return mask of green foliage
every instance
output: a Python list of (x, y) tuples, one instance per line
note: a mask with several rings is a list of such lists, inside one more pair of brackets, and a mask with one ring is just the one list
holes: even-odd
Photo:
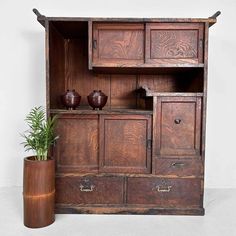
[(59, 137), (54, 135), (54, 130), (57, 117), (57, 116), (50, 117), (46, 119), (46, 117), (45, 110), (40, 106), (41, 107), (36, 107), (32, 109), (28, 115), (26, 117), (25, 122), (26, 120), (28, 127), (29, 125), (29, 129), (22, 134), (22, 135), (25, 140), (26, 141), (21, 144), (23, 144), (26, 151), (32, 150), (35, 152), (37, 160), (47, 160), (49, 147), (53, 145), (58, 138)]

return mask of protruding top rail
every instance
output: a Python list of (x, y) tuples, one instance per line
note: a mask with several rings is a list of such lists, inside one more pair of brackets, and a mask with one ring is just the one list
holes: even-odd
[(216, 19), (221, 13), (222, 12), (218, 11), (210, 17), (208, 18), (211, 19)]
[(32, 11), (36, 14), (37, 18), (37, 19), (40, 23), (42, 25), (45, 27), (45, 21), (46, 17), (39, 12), (36, 8), (32, 8), (34, 9)]
[(32, 11), (36, 14), (37, 18), (41, 25), (45, 26), (45, 22), (46, 20), (51, 21), (99, 21), (120, 22), (154, 22), (163, 23), (168, 22), (168, 23), (172, 22), (195, 23), (208, 23), (210, 27), (211, 26), (215, 24), (217, 20), (217, 18), (221, 13), (222, 12), (218, 11), (214, 14), (211, 16), (207, 18), (115, 18), (105, 17), (101, 18), (85, 17), (45, 17), (47, 16), (41, 14), (35, 7)]

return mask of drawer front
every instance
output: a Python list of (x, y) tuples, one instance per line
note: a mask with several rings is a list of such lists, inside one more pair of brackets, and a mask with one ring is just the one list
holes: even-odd
[(182, 23), (149, 23), (146, 27), (146, 62), (149, 63), (194, 63), (194, 64), (203, 62), (203, 24), (197, 23), (190, 24)]
[(199, 207), (201, 204), (201, 180), (197, 179), (173, 179), (151, 178), (128, 178), (127, 189), (127, 204), (154, 204), (160, 207)]
[(155, 162), (155, 174), (160, 175), (168, 175), (180, 177), (187, 176), (193, 176), (197, 177), (203, 175), (203, 168), (202, 161), (200, 160), (191, 159), (175, 158), (156, 158), (154, 164)]
[(124, 183), (123, 178), (113, 177), (56, 177), (56, 203), (59, 204), (121, 204), (123, 201), (123, 194), (124, 190), (123, 189)]
[(158, 124), (154, 131), (154, 155), (167, 157), (170, 156), (177, 156), (181, 157), (188, 156), (200, 156), (200, 145), (201, 123), (201, 97), (157, 97), (157, 104), (155, 107), (156, 124)]

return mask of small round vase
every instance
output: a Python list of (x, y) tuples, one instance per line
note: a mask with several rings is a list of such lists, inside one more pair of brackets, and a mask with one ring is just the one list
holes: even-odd
[(100, 90), (94, 90), (94, 91), (90, 93), (87, 97), (89, 105), (93, 108), (93, 110), (97, 109), (102, 110), (102, 109), (106, 104), (108, 97), (109, 96), (107, 96)]
[(72, 90), (67, 90), (61, 97), (62, 104), (68, 109), (71, 110), (77, 109), (75, 108), (78, 107), (80, 103), (81, 97), (74, 89)]

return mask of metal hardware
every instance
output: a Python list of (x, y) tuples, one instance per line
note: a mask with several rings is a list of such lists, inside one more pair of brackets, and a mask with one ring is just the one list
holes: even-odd
[(179, 167), (177, 168), (182, 167), (186, 164), (185, 163), (179, 162), (175, 162), (170, 165), (173, 167)]
[(94, 39), (93, 42), (93, 48), (96, 49), (97, 47), (97, 40)]
[(200, 39), (199, 42), (199, 48), (203, 48), (203, 39)]
[(172, 187), (173, 186), (160, 186), (159, 185), (155, 186), (152, 190), (154, 191), (161, 192), (170, 192)]
[(180, 124), (181, 123), (181, 119), (176, 119), (174, 120), (175, 124)]
[(149, 139), (147, 141), (147, 149), (151, 149), (152, 147), (152, 141), (153, 140)]
[(92, 192), (94, 190), (95, 186), (93, 185), (88, 186), (84, 186), (82, 183), (80, 186), (80, 191), (83, 192)]

